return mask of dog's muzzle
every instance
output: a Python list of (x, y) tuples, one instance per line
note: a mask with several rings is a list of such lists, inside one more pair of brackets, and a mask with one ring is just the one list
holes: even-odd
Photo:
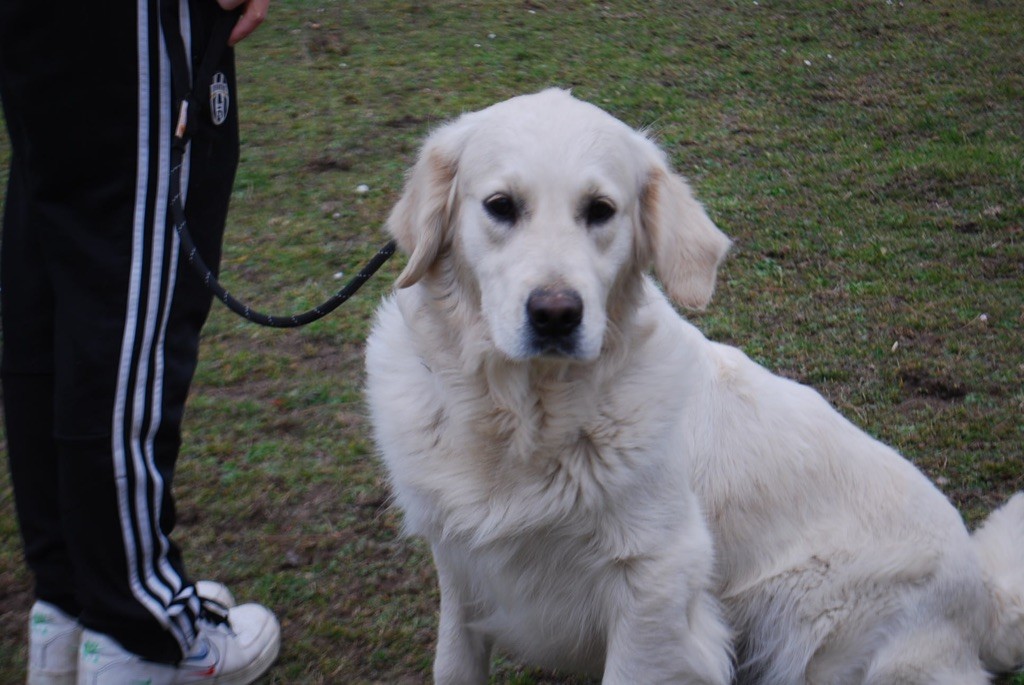
[(539, 288), (531, 292), (526, 304), (526, 312), (530, 335), (530, 341), (534, 354), (544, 354), (551, 353), (573, 357), (578, 351), (578, 335), (583, 316), (583, 301), (579, 293), (569, 288)]

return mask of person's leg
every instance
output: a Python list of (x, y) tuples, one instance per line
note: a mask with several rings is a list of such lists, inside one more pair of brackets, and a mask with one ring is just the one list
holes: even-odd
[[(208, 314), (212, 297), (181, 254), (178, 237), (167, 220), (168, 188), (168, 133), (172, 124), (167, 107), (166, 55), (149, 54), (161, 72), (160, 93), (152, 102), (162, 115), (156, 129), (164, 132), (152, 154), (159, 160), (150, 170), (149, 197), (144, 207), (153, 216), (136, 225), (132, 253), (133, 266), (128, 310), (115, 389), (112, 443), (120, 512), (124, 523), (131, 585), (137, 598), (160, 600), (171, 596), (165, 609), (172, 635), (191, 627), (180, 663), (165, 666), (139, 659), (144, 653), (116, 625), (98, 631), (83, 612), (83, 621), (90, 629), (83, 632), (79, 674), (80, 682), (119, 683), (135, 678), (154, 683), (252, 682), (270, 667), (279, 652), (280, 627), (272, 612), (256, 603), (217, 609), (207, 599), (215, 596), (207, 586), (175, 581), (175, 573), (184, 581), (180, 552), (169, 538), (174, 527), (174, 504), (171, 492), (174, 465), (180, 445), (182, 412), (197, 361), (200, 330)], [(193, 240), (214, 269), (219, 262), (221, 241), (238, 154), (237, 118), (232, 105), (225, 111), (223, 97), (215, 120), (202, 108), (184, 164), (185, 210)], [(207, 44), (211, 24), (219, 12), (214, 2), (191, 0), (180, 5), (181, 15), (176, 22), (190, 41), (195, 69)], [(234, 99), (233, 57), (228, 49), (213, 75)], [(195, 84), (196, 97), (207, 97), (208, 84)], [(58, 427), (60, 423), (59, 402), (64, 395), (58, 391)], [(165, 593), (180, 586), (174, 595)]]
[[(9, 49), (12, 39), (6, 32), (22, 23), (11, 6), (0, 9), (0, 89), (12, 152), (4, 211), (0, 263), (0, 307), (4, 330), (3, 357), (0, 363), (9, 461), (26, 562), (35, 577), (37, 597), (56, 605), (68, 614), (78, 615), (79, 609), (75, 595), (72, 567), (64, 543), (58, 507), (56, 447), (53, 440), (53, 314), (54, 308), (52, 287), (48, 279), (39, 232), (33, 227), (41, 218), (32, 214), (26, 161), (32, 154), (25, 128), (24, 83), (30, 78)], [(30, 33), (25, 40), (41, 38)]]
[[(88, 629), (110, 636), (129, 651), (154, 661), (174, 663), (189, 651), (202, 607), (171, 536), (175, 523), (172, 483), (179, 448), (182, 412), (196, 362), (199, 333), (210, 307), (210, 297), (192, 275), (182, 271), (178, 240), (167, 220), (170, 178), (170, 132), (174, 127), (169, 68), (155, 2), (138, 2), (138, 16), (123, 31), (139, 30), (129, 63), (133, 67), (111, 98), (123, 97), (126, 84), (134, 87), (131, 109), (94, 118), (88, 124), (96, 144), (91, 156), (113, 153), (123, 159), (106, 174), (107, 192), (121, 196), (128, 190), (130, 201), (108, 208), (98, 202), (89, 209), (93, 221), (88, 244), (55, 240), (53, 277), (58, 295), (56, 427), (62, 472), (62, 499), (70, 515), (65, 518), (72, 558), (88, 573), (78, 573), (78, 587), (83, 596), (81, 621)], [(203, 208), (189, 218), (216, 263), (237, 154), (237, 135), (233, 130), (207, 142), (201, 164), (188, 164), (189, 205)], [(216, 3), (200, 2), (193, 13), (184, 2), (178, 24), (189, 42), (200, 48), (204, 28)], [(96, 397), (106, 398), (89, 409), (82, 408)], [(103, 233), (104, 226), (118, 226), (116, 233)], [(110, 16), (105, 21), (124, 23), (123, 18)]]
[[(4, 380), (10, 455), (27, 555), (43, 598), (48, 597), (91, 629), (110, 635), (126, 648), (149, 659), (173, 663), (180, 659), (194, 639), (200, 604), (169, 535), (175, 525), (171, 481), (179, 443), (181, 411), (194, 366), (198, 333), (209, 306), (209, 296), (179, 286), (177, 241), (166, 225), (170, 92), (155, 3), (141, 1), (137, 15), (113, 4), (75, 3), (56, 12), (32, 2), (13, 3), (4, 9), (3, 63), (4, 103), (15, 150), (4, 237), (6, 262), (20, 262), (31, 248), (40, 259), (20, 270), (4, 268)], [(200, 236), (218, 247), (236, 156), (237, 137), (228, 136), (227, 155), (212, 143), (203, 153), (228, 159), (227, 180), (218, 182), (219, 202), (207, 188), (193, 193), (217, 208), (212, 220), (196, 219)], [(21, 325), (30, 315), (39, 319), (33, 329)], [(70, 587), (69, 558), (74, 563), (74, 594)], [(184, 12), (181, 25), (187, 34), (191, 16)], [(8, 280), (20, 272), (28, 273), (17, 283)], [(13, 238), (16, 223), (24, 240)]]
[[(0, 246), (0, 305), (4, 332), (3, 359), (0, 363), (9, 464), (14, 490), (16, 511), (22, 535), (25, 560), (35, 580), (36, 601), (31, 608), (29, 623), (29, 665), (28, 682), (32, 685), (73, 685), (77, 669), (77, 651), (82, 630), (75, 617), (81, 611), (76, 597), (73, 566), (65, 545), (59, 510), (57, 452), (53, 436), (54, 380), (53, 357), (53, 295), (42, 257), (39, 235), (31, 229), (39, 220), (30, 216), (23, 162), (27, 140), (22, 136), (17, 106), (11, 106), (6, 117), (12, 142), (12, 154), (3, 220), (3, 236)], [(0, 54), (0, 95), (7, 102), (5, 62)]]

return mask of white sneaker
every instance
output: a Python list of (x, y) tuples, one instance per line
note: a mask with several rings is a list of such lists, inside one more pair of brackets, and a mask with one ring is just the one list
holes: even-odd
[(268, 669), (277, 657), (280, 646), (280, 627), (272, 612), (259, 604), (246, 604), (229, 609), (227, 621), (221, 622), (203, 619), (197, 624), (198, 634), (189, 655), (177, 665), (167, 665), (147, 661), (128, 651), (109, 636), (87, 630), (83, 632), (78, 663), (78, 685), (186, 685), (208, 683), (223, 685), (249, 685)]
[(31, 608), (29, 622), (29, 656), (27, 685), (75, 685), (78, 651), (82, 630), (77, 620), (50, 603), (38, 599)]

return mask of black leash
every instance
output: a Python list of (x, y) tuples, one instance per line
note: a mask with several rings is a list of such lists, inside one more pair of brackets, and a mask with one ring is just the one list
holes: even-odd
[(189, 62), (180, 33), (177, 0), (160, 0), (160, 16), (171, 65), (172, 79), (175, 92), (182, 95), (178, 105), (178, 117), (171, 148), (170, 210), (173, 223), (187, 258), (210, 292), (235, 313), (252, 322), (260, 325), (279, 328), (299, 327), (324, 317), (346, 301), (395, 253), (396, 245), (394, 241), (389, 242), (336, 294), (321, 304), (303, 313), (286, 316), (274, 316), (255, 311), (231, 295), (221, 284), (201, 257), (189, 232), (185, 215), (181, 179), (184, 155), (192, 132), (196, 116), (209, 108), (210, 97), (196, 97), (192, 87), (195, 83), (202, 87), (211, 83), (238, 15), (234, 12), (226, 12), (215, 23), (206, 52), (195, 74), (190, 78)]

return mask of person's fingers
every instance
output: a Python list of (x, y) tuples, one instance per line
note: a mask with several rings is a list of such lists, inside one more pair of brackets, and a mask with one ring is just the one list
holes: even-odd
[[(235, 26), (227, 43), (233, 46), (252, 33), (266, 18), (270, 0), (248, 0), (245, 5), (245, 9)], [(231, 2), (234, 0), (217, 0), (220, 2)]]
[(247, 0), (216, 0), (221, 8), (228, 11), (232, 10), (238, 7), (243, 4)]

